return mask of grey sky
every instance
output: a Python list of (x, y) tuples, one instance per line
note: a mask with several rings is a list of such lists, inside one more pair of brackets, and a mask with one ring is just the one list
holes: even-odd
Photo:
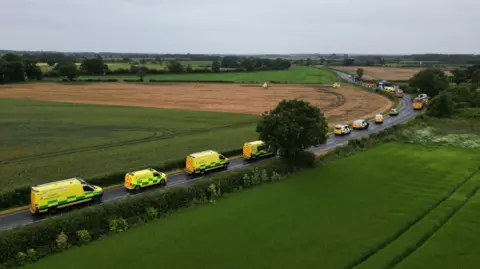
[(480, 15), (480, 1), (476, 0), (309, 0), (245, 0), (237, 1), (215, 0), (15, 0), (0, 0), (0, 49), (33, 50), (136, 52), (165, 53), (363, 53), (392, 54), (411, 53), (480, 53)]

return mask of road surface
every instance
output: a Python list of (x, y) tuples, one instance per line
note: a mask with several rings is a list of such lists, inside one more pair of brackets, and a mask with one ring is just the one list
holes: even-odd
[[(402, 123), (415, 116), (419, 111), (413, 111), (410, 96), (406, 95), (402, 98), (403, 105), (398, 116), (385, 116), (384, 123), (380, 125), (378, 125), (371, 123), (368, 130), (361, 130), (357, 131), (353, 130), (350, 135), (342, 136), (338, 136), (330, 135), (327, 140), (326, 144), (321, 145), (317, 147), (313, 147), (308, 150), (317, 153), (331, 149), (340, 146), (345, 145), (349, 140), (356, 139), (381, 131), (394, 125)], [(0, 230), (5, 230), (30, 224), (37, 221), (41, 221), (43, 219), (34, 219), (28, 210), (21, 211), (2, 216), (0, 216)], [(122, 186), (106, 190), (102, 198), (102, 202), (104, 203), (120, 199), (132, 194), (128, 193)], [(186, 174), (180, 174), (169, 176), (167, 188), (169, 187), (183, 185), (216, 173), (211, 173), (197, 178), (191, 179), (190, 180)], [(241, 159), (231, 160), (228, 170), (237, 169), (252, 165)], [(338, 71), (334, 71), (343, 79), (355, 83), (348, 79), (348, 75)], [(356, 84), (364, 86), (361, 82)]]

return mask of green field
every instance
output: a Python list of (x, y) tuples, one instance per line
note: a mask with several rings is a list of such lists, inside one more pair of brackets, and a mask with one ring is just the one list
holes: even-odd
[(58, 180), (63, 178), (77, 176), (87, 178), (112, 172), (119, 172), (150, 165), (159, 165), (170, 160), (182, 158), (191, 152), (208, 149), (226, 150), (234, 148), (241, 148), (245, 141), (256, 139), (255, 126), (258, 116), (227, 113), (189, 111), (166, 109), (77, 104), (24, 100), (0, 99), (0, 124), (3, 130), (0, 134), (0, 171), (2, 175), (0, 182), (10, 188), (30, 184)]
[[(145, 76), (144, 80), (148, 81), (150, 79), (170, 81), (172, 80), (179, 81), (227, 81), (240, 83), (245, 82), (263, 83), (265, 81), (270, 81), (294, 83), (332, 83), (338, 80), (336, 75), (329, 70), (310, 67), (293, 67), (289, 70), (273, 71), (243, 72), (221, 73), (193, 74), (176, 74), (154, 75)], [(130, 79), (138, 79), (138, 77), (133, 75), (112, 76), (81, 76), (76, 80), (95, 79), (117, 79), (121, 80)]]
[[(190, 64), (191, 65), (193, 69), (202, 69), (204, 66), (211, 65), (212, 62), (208, 61), (179, 61), (186, 66)], [(116, 70), (121, 68), (126, 69), (130, 69), (131, 64), (129, 63), (124, 63), (120, 62), (110, 63), (107, 62), (107, 66), (108, 65), (110, 70)], [(160, 64), (156, 63), (136, 64), (139, 66), (145, 66), (149, 68), (150, 69), (158, 69), (163, 70), (165, 69), (167, 65), (167, 61), (164, 62)], [(40, 67), (42, 71), (42, 72), (46, 72), (51, 71), (53, 67), (47, 65), (41, 64)], [(78, 67), (82, 63), (77, 63)]]
[[(456, 193), (471, 182), (471, 173), (477, 169), (480, 159), (480, 151), (471, 149), (450, 147), (430, 147), (395, 142), (291, 176), (278, 183), (262, 186), (224, 199), (216, 203), (188, 209), (184, 211), (133, 229), (123, 234), (104, 238), (89, 245), (46, 258), (25, 268), (159, 268), (257, 268), (350, 268), (367, 256), (381, 255), (381, 247), (393, 245), (412, 230), (419, 230), (417, 225), (430, 218), (433, 211), (446, 206), (442, 201), (449, 201), (453, 198), (464, 199)], [(468, 249), (461, 247), (473, 258), (479, 249)], [(462, 268), (477, 268), (475, 264), (462, 263)], [(429, 265), (431, 261), (418, 259), (418, 264)], [(432, 268), (459, 268), (455, 267), (446, 267), (444, 262)], [(447, 233), (442, 242), (447, 242), (452, 235)], [(448, 244), (444, 243), (443, 251), (450, 251)], [(419, 238), (413, 237), (407, 246), (414, 243)], [(478, 230), (478, 225), (471, 224), (469, 228)], [(468, 242), (468, 237), (461, 237), (465, 240), (457, 243)], [(477, 214), (472, 211), (468, 216), (473, 217)], [(420, 249), (412, 258), (422, 253)]]

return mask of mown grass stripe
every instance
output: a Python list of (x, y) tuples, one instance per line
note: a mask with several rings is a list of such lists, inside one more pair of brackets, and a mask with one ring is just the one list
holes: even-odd
[(461, 187), (466, 184), (469, 180), (475, 176), (479, 169), (470, 174), (466, 179), (462, 181), (458, 184), (448, 193), (440, 199), (416, 218), (414, 219), (401, 229), (391, 236), (375, 247), (366, 252), (363, 256), (344, 267), (346, 269), (351, 269), (356, 267), (360, 265), (364, 262), (396, 240), (401, 236), (407, 232), (408, 230), (419, 222), (441, 204), (449, 198)]
[[(466, 197), (458, 206), (454, 207), (444, 219), (430, 231), (423, 236), (412, 246), (408, 248), (403, 252), (395, 257), (384, 267), (381, 269), (386, 269), (393, 268), (407, 258), (423, 245), (451, 219), (458, 212), (465, 206), (472, 197), (474, 197), (480, 188), (480, 185), (477, 185)], [(480, 170), (480, 169), (472, 174), (469, 179), (473, 178)]]

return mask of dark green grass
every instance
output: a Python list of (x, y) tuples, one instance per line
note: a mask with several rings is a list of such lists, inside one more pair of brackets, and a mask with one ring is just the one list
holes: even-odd
[(169, 160), (181, 158), (193, 151), (208, 149), (224, 150), (241, 147), (246, 140), (256, 139), (255, 126), (258, 116), (227, 113), (205, 112), (164, 109), (64, 103), (26, 100), (0, 99), (0, 123), (2, 127), (0, 134), (0, 172), (2, 176), (0, 181), (3, 185), (8, 184), (10, 188), (22, 185), (52, 181), (68, 177), (78, 176), (86, 178), (111, 172), (125, 171), (151, 164), (158, 165)]
[[(243, 72), (199, 74), (176, 74), (154, 75), (145, 76), (143, 79), (147, 81), (151, 79), (170, 81), (174, 80), (177, 81), (225, 81), (241, 83), (242, 82), (262, 83), (266, 81), (270, 81), (294, 83), (331, 83), (337, 81), (337, 76), (329, 70), (310, 67), (293, 67), (289, 70), (273, 71)], [(127, 76), (83, 76), (78, 78), (78, 80), (93, 79), (117, 79), (121, 80), (130, 79), (138, 79), (138, 77), (133, 75), (129, 75)]]
[[(448, 222), (421, 247), (396, 267), (400, 269), (430, 268), (447, 269), (474, 269), (479, 268), (480, 260), (479, 249), (480, 251), (480, 220), (477, 215), (480, 211), (480, 194), (477, 192), (459, 211), (452, 219)], [(478, 173), (475, 179), (478, 183), (480, 180), (480, 173)]]
[(192, 208), (134, 229), (122, 234), (106, 238), (87, 246), (52, 256), (25, 268), (95, 268), (233, 268), (342, 268), (354, 261), (395, 233), (428, 208), (465, 178), (478, 163), (480, 153), (471, 150), (452, 148), (430, 148), (406, 144), (392, 143), (290, 177), (281, 182), (256, 188), (199, 208)]

